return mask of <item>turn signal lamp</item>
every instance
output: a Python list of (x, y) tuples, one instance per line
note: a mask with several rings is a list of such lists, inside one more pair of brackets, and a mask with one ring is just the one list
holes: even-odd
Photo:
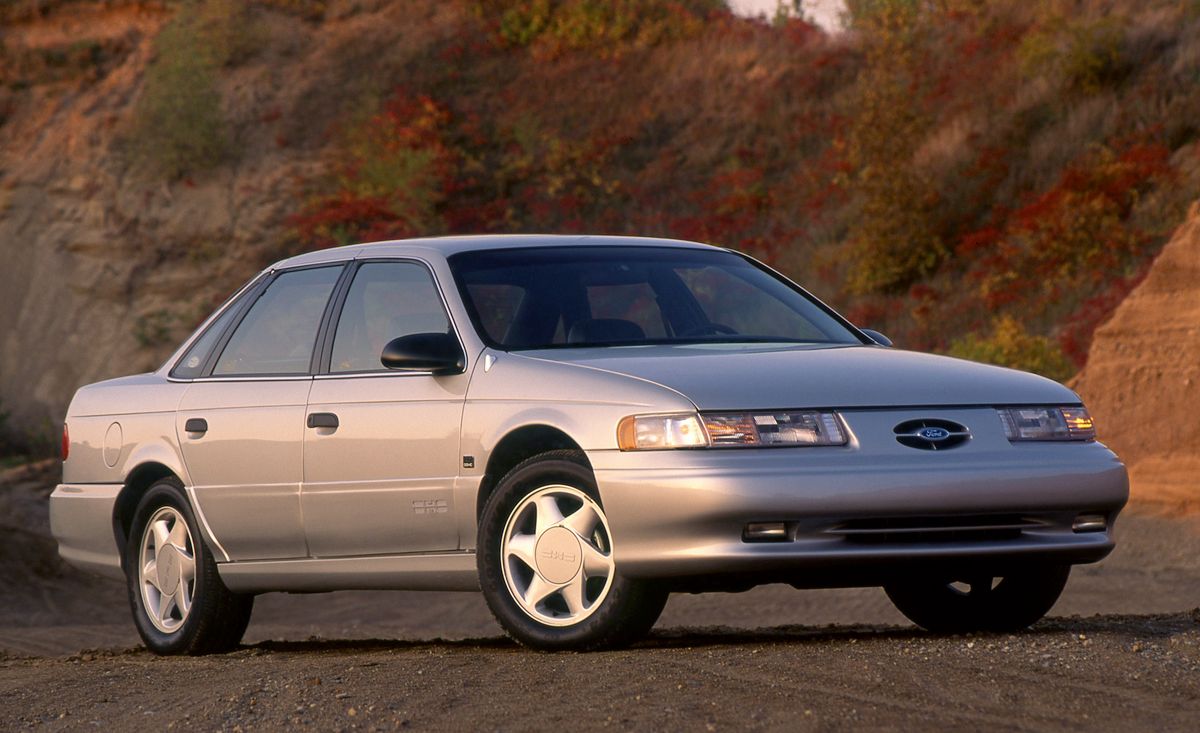
[(619, 448), (624, 451), (704, 447), (710, 444), (696, 413), (689, 414), (630, 416), (620, 420), (617, 431)]
[(1086, 441), (1095, 439), (1095, 430), (1093, 421), (1086, 408), (1079, 406), (1074, 407), (1042, 407), (1006, 408), (998, 410), (1007, 438), (1011, 441)]

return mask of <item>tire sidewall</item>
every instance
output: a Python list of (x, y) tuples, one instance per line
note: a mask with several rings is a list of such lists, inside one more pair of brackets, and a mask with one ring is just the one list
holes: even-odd
[(900, 582), (884, 588), (888, 596), (902, 613), (919, 626), (938, 633), (961, 633), (975, 631), (1008, 632), (1027, 628), (1051, 610), (1065, 586), (1071, 570), (1070, 565), (1048, 565), (1039, 567), (1025, 566), (1004, 575), (1001, 583), (989, 592), (976, 597), (959, 593), (949, 587), (948, 581), (930, 579)]
[[(155, 483), (139, 501), (126, 545), (125, 566), (129, 596), (135, 623), (147, 647), (158, 654), (178, 654), (188, 650), (203, 613), (203, 606), (207, 601), (204, 585), (205, 564), (211, 561), (194, 514), (181, 485), (174, 481), (167, 479)], [(180, 512), (191, 534), (196, 572), (191, 609), (183, 624), (174, 633), (164, 633), (154, 626), (146, 611), (140, 585), (139, 570), (141, 544), (148, 520), (156, 510), (169, 506)]]
[(586, 648), (603, 642), (624, 620), (628, 596), (633, 592), (632, 583), (615, 572), (608, 593), (594, 612), (577, 624), (569, 626), (552, 626), (541, 623), (527, 614), (513, 597), (503, 574), (501, 545), (505, 528), (512, 513), (530, 494), (549, 485), (558, 484), (574, 488), (588, 495), (603, 509), (603, 505), (592, 473), (588, 468), (570, 460), (549, 458), (530, 462), (518, 467), (503, 479), (485, 506), (480, 522), (477, 552), (477, 563), (481, 588), (490, 608), (504, 627), (520, 642), (541, 649)]

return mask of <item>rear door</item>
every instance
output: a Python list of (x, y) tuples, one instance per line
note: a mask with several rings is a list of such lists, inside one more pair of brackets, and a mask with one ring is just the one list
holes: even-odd
[(453, 487), (460, 466), (459, 433), (469, 373), (454, 375), (389, 371), (379, 363), (383, 347), (389, 340), (410, 334), (455, 331), (430, 268), (417, 260), (359, 261), (326, 341), (321, 372), (314, 381), (308, 403), (309, 426), (304, 433), (304, 478), (301, 505), (309, 551), (315, 557), (412, 553), (456, 549), (460, 542), (455, 521)]
[(344, 266), (337, 264), (278, 272), (265, 284), (231, 330), (222, 336), (199, 377), (187, 389), (177, 415), (177, 432), (198, 503), (217, 540), (233, 560), (297, 558), (308, 556), (301, 517), (300, 492), (306, 403), (311, 386), (315, 346), (322, 321)]

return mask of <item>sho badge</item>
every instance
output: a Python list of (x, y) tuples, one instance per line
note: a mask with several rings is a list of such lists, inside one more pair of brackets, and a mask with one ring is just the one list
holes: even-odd
[(448, 513), (448, 502), (445, 500), (415, 500), (412, 502), (414, 513), (419, 515), (432, 514), (441, 514)]

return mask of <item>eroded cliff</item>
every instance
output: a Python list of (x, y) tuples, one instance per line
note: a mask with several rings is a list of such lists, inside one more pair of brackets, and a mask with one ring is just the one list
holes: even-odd
[(1097, 421), (1100, 439), (1114, 449), (1131, 469), (1133, 499), (1160, 504), (1167, 509), (1200, 510), (1200, 203), (1197, 204), (1155, 261), (1143, 283), (1122, 302), (1111, 319), (1097, 330), (1087, 365), (1075, 385)]

